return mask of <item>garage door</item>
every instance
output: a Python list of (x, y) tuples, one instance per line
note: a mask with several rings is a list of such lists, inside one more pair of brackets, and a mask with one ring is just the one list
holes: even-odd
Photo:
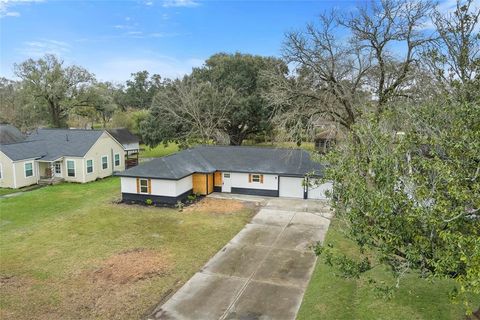
[(303, 178), (284, 177), (280, 177), (280, 185), (279, 196), (282, 197), (286, 197), (303, 198), (304, 196)]
[(331, 191), (332, 187), (332, 183), (326, 183), (315, 187), (311, 188), (308, 189), (308, 199), (327, 199), (326, 195), (325, 194), (326, 190)]

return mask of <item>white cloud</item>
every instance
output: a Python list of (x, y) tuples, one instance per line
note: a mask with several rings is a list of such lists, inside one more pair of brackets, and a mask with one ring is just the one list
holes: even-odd
[(24, 4), (36, 2), (41, 2), (44, 0), (0, 0), (0, 18), (5, 17), (19, 17), (20, 13), (17, 11), (10, 11), (10, 8), (19, 4)]
[(19, 17), (20, 15), (20, 13), (15, 11), (8, 11), (10, 12), (6, 12), (5, 15), (6, 16), (15, 17)]
[(195, 7), (199, 5), (199, 2), (192, 0), (165, 0), (162, 6), (165, 7)]
[(145, 58), (141, 57), (122, 57), (109, 59), (96, 67), (95, 66), (88, 69), (94, 72), (99, 80), (106, 81), (122, 82), (130, 78), (131, 73), (143, 70), (147, 70), (151, 74), (155, 73), (160, 74), (162, 78), (178, 78), (190, 73), (193, 67), (201, 66), (204, 62), (204, 59), (193, 58), (182, 60), (166, 56), (158, 56), (154, 57), (149, 57)]
[(24, 42), (22, 47), (17, 50), (26, 57), (31, 58), (38, 58), (43, 56), (46, 54), (54, 54), (58, 56), (62, 56), (70, 52), (71, 46), (66, 42), (49, 39), (39, 39), (41, 40), (30, 41)]

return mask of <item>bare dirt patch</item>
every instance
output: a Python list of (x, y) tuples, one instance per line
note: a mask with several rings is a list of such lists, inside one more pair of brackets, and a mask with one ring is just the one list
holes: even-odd
[(100, 263), (96, 269), (84, 271), (65, 283), (63, 293), (62, 306), (57, 310), (58, 314), (68, 314), (75, 318), (97, 318), (108, 319), (119, 318), (120, 314), (124, 318), (129, 318), (129, 313), (138, 311), (133, 306), (141, 305), (142, 295), (142, 288), (149, 285), (154, 278), (168, 276), (174, 266), (174, 260), (169, 252), (165, 251), (160, 252), (141, 248), (116, 253)]
[(92, 282), (112, 282), (120, 284), (124, 284), (149, 278), (155, 276), (165, 274), (171, 269), (172, 265), (171, 259), (168, 254), (155, 252), (150, 250), (140, 249), (135, 249), (119, 253), (109, 258), (103, 263), (101, 267), (91, 273), (90, 276)]
[(184, 209), (184, 212), (189, 212), (198, 211), (215, 213), (219, 214), (223, 214), (237, 212), (245, 208), (246, 204), (243, 202), (235, 200), (225, 199), (204, 198), (200, 201)]

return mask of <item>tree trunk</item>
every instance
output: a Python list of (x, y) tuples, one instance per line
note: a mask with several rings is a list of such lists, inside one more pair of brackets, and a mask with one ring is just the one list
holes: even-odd
[(234, 135), (229, 135), (230, 143), (230, 145), (234, 146), (238, 146), (242, 145), (244, 139), (242, 134), (232, 134)]

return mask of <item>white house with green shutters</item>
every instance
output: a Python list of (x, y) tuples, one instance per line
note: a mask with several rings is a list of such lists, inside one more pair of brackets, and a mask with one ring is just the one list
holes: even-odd
[(124, 147), (111, 135), (105, 130), (59, 129), (39, 129), (27, 137), (25, 141), (8, 144), (0, 144), (0, 187), (7, 188), (18, 188), (39, 183), (52, 183), (56, 181), (66, 181), (83, 183), (110, 176), (115, 172), (125, 170), (125, 154)]

